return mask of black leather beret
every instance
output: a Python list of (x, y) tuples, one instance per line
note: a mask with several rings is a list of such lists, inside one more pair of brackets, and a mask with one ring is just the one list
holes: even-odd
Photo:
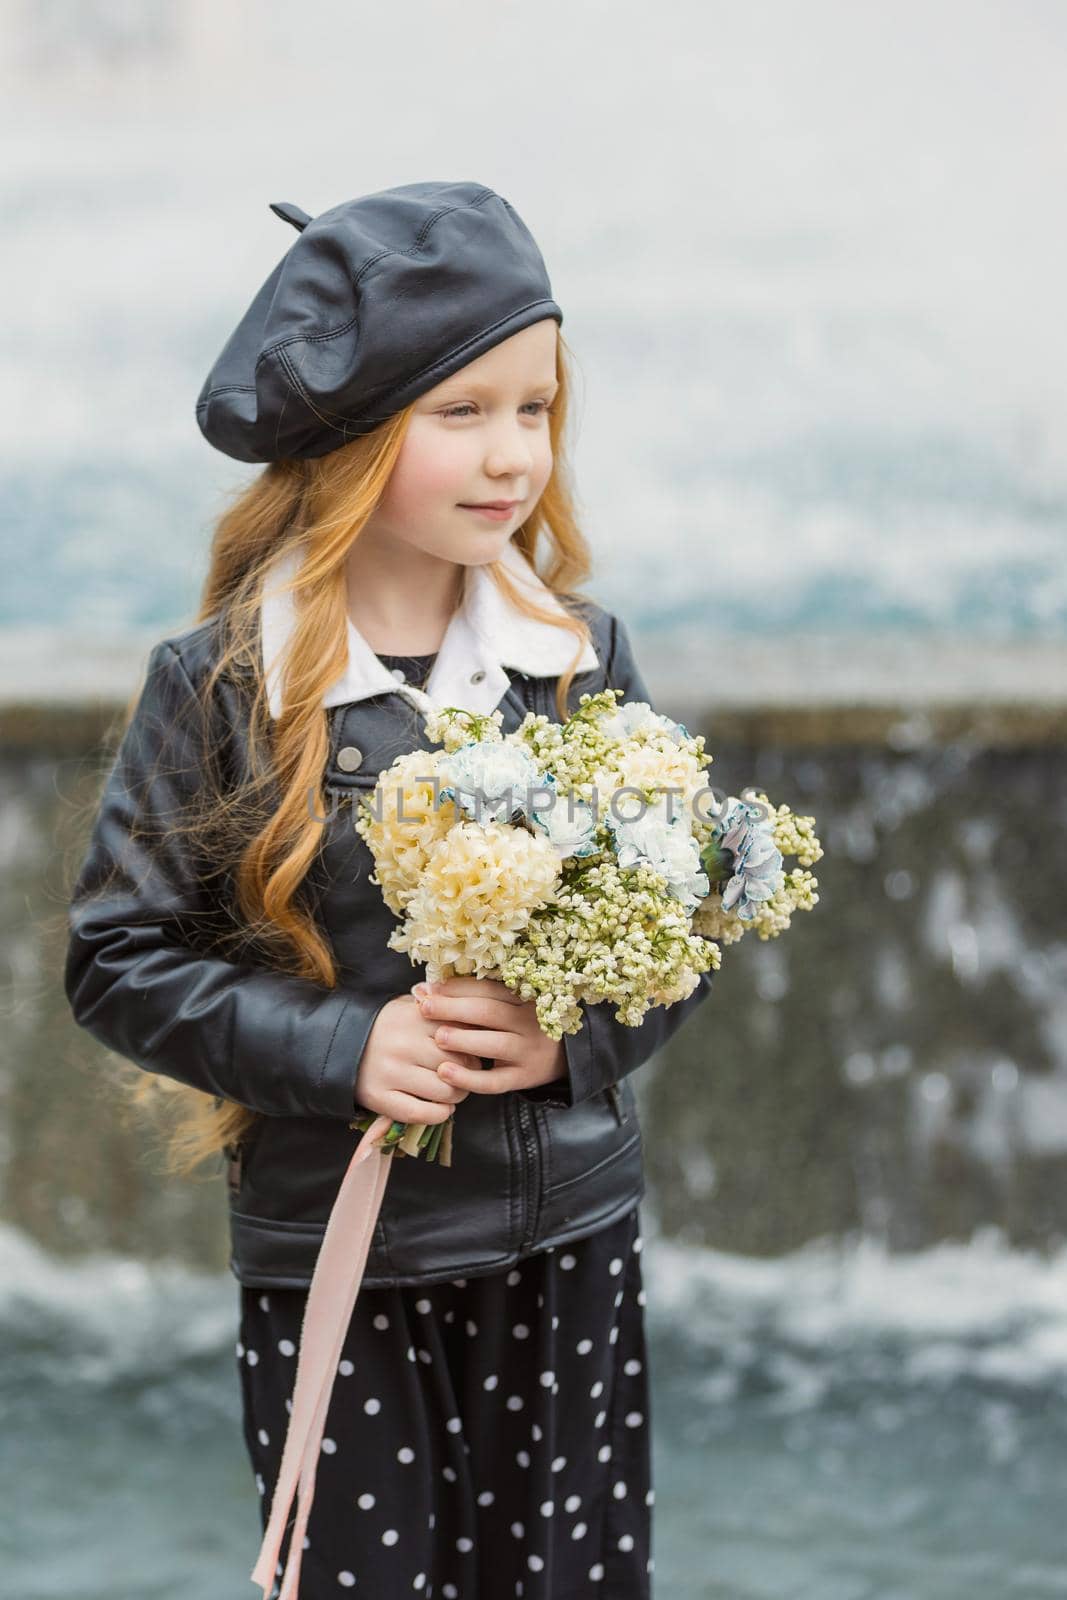
[(401, 185), (339, 204), (312, 218), (291, 203), (272, 203), (271, 209), (300, 233), (261, 287), (209, 372), (196, 403), (197, 423), (210, 445), (247, 463), (322, 456), (370, 430), (491, 347), (530, 324), (550, 316), (563, 323), (540, 252), (530, 232), (507, 199), (476, 182), (425, 182)]

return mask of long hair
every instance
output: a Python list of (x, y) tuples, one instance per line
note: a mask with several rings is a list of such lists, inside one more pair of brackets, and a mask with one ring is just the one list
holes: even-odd
[[(196, 622), (219, 617), (221, 650), (200, 695), (206, 727), (214, 684), (222, 674), (247, 682), (247, 769), (239, 786), (211, 783), (188, 830), (201, 859), (227, 864), (233, 941), (257, 950), (261, 961), (333, 988), (338, 980), (337, 962), (323, 930), (301, 899), (301, 886), (322, 842), (322, 830), (307, 801), (314, 794), (320, 816), (329, 727), (322, 694), (344, 671), (347, 658), (346, 555), (378, 504), (393, 471), (413, 409), (409, 406), (366, 435), (318, 459), (286, 459), (268, 465), (232, 499), (217, 521)], [(502, 562), (489, 563), (487, 570), (505, 598), (525, 614), (567, 628), (576, 635), (575, 655), (556, 685), (556, 706), (561, 721), (569, 714), (567, 696), (590, 632), (584, 608), (589, 597), (574, 592), (592, 570), (588, 544), (577, 526), (566, 447), (570, 354), (559, 333), (556, 354), (557, 394), (548, 416), (554, 467), (537, 505), (512, 538), (552, 592), (567, 599), (564, 616), (539, 606), (515, 586)], [(231, 1150), (259, 1117), (242, 1105), (123, 1063), (118, 1074), (138, 1110), (161, 1115), (167, 1168), (185, 1176), (214, 1153)], [(270, 717), (260, 645), (261, 585), (272, 562), (290, 551), (302, 557), (291, 583), (296, 622), (287, 657), (283, 715)], [(123, 727), (127, 727), (140, 692), (127, 705)], [(536, 563), (542, 547), (549, 556), (543, 572)]]

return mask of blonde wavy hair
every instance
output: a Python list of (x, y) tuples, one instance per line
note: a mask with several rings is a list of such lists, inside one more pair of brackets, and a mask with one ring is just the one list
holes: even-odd
[[(408, 407), (365, 436), (321, 457), (273, 462), (233, 498), (217, 521), (196, 622), (220, 617), (222, 650), (200, 693), (200, 712), (207, 720), (215, 681), (225, 673), (250, 684), (247, 727), (248, 770), (236, 788), (216, 772), (187, 827), (200, 859), (230, 876), (226, 932), (215, 934), (222, 944), (258, 949), (260, 961), (332, 988), (338, 981), (337, 961), (321, 927), (301, 899), (301, 888), (324, 834), (308, 803), (309, 793), (318, 798), (313, 810), (323, 813), (322, 783), (328, 751), (328, 721), (321, 697), (346, 667), (346, 556), (381, 499), (399, 455), (413, 407)], [(502, 562), (490, 563), (486, 569), (506, 599), (526, 615), (567, 627), (576, 635), (575, 655), (556, 685), (556, 708), (561, 721), (569, 715), (568, 693), (590, 632), (585, 608), (590, 598), (574, 591), (591, 573), (590, 547), (577, 526), (565, 440), (571, 355), (559, 333), (556, 352), (557, 395), (548, 414), (554, 468), (537, 505), (512, 538), (552, 592), (568, 599), (563, 619), (520, 594)], [(162, 1134), (167, 1169), (185, 1176), (216, 1152), (229, 1152), (259, 1117), (249, 1108), (122, 1062), (118, 1074), (138, 1113), (148, 1113)], [(276, 721), (270, 717), (260, 646), (260, 603), (263, 580), (271, 563), (292, 550), (303, 559), (291, 583), (297, 620), (286, 667), (284, 712)], [(125, 709), (124, 731), (140, 696), (139, 689)], [(543, 572), (536, 563), (542, 546), (549, 556)]]

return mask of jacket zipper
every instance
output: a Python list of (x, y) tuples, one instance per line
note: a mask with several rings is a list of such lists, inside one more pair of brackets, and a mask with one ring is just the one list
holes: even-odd
[(514, 1100), (517, 1109), (526, 1155), (524, 1166), (524, 1209), (525, 1229), (519, 1248), (524, 1250), (532, 1244), (536, 1235), (539, 1218), (540, 1166), (540, 1151), (531, 1108), (517, 1095)]
[(605, 1090), (605, 1094), (611, 1105), (620, 1126), (628, 1120), (628, 1114), (622, 1104), (619, 1090), (617, 1084), (609, 1084)]
[(225, 1151), (229, 1158), (227, 1170), (227, 1178), (230, 1196), (236, 1197), (239, 1192), (241, 1180), (242, 1158), (242, 1150), (239, 1142), (225, 1146)]

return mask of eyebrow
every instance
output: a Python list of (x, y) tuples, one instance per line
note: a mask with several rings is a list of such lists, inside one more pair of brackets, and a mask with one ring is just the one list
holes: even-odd
[[(462, 382), (458, 378), (451, 382), (448, 391), (448, 396), (454, 392), (473, 393), (481, 395), (492, 395), (495, 391), (494, 386), (485, 382), (473, 381)], [(558, 390), (559, 380), (554, 377), (546, 383), (532, 383), (527, 387), (532, 390), (553, 388)]]

